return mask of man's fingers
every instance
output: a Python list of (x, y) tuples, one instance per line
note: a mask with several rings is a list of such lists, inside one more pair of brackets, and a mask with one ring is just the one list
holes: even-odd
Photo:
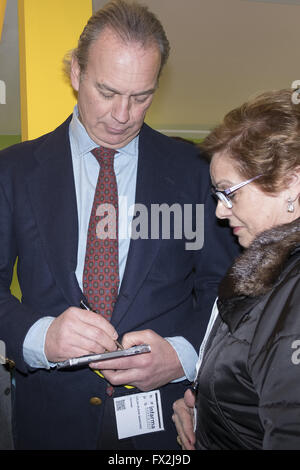
[(100, 332), (98, 329), (96, 333), (93, 328), (82, 333), (75, 332), (73, 336), (71, 341), (71, 345), (75, 348), (80, 348), (84, 353), (80, 355), (87, 354), (97, 354), (102, 353), (106, 351), (113, 351), (117, 349), (114, 341), (103, 332)]
[(108, 337), (112, 338), (112, 340), (116, 340), (118, 338), (118, 334), (112, 324), (101, 315), (91, 311), (87, 311), (80, 309), (76, 308), (74, 314), (84, 323), (100, 330), (105, 332)]
[(113, 351), (117, 349), (115, 342), (118, 336), (117, 332), (111, 324), (103, 317), (91, 311), (84, 311), (76, 307), (71, 307), (64, 312), (52, 322), (47, 332), (45, 344), (45, 352), (46, 356), (51, 362), (55, 362), (81, 355), (93, 353), (101, 353), (106, 350)]
[[(153, 334), (152, 330), (143, 330), (141, 331), (135, 331), (128, 333), (125, 334), (122, 339), (122, 344), (125, 350), (136, 345), (145, 344), (150, 344), (153, 340)], [(155, 333), (154, 335), (157, 336)]]
[(122, 370), (105, 370), (101, 369), (101, 371), (107, 381), (108, 381), (113, 385), (117, 386), (121, 385), (125, 385), (127, 384), (133, 386), (138, 387), (138, 384), (137, 379), (138, 373), (139, 372), (134, 369)]
[(107, 360), (98, 362), (93, 364), (94, 368), (105, 370), (122, 370), (135, 369), (133, 370), (141, 369), (145, 369), (151, 361), (151, 353), (139, 354), (131, 356), (125, 356), (120, 358), (112, 359)]
[[(151, 345), (151, 352), (146, 354), (142, 354), (125, 358), (116, 359), (92, 365), (93, 367), (99, 369), (104, 372), (107, 371), (107, 378), (109, 381), (114, 380), (113, 385), (126, 384), (135, 386), (144, 391), (157, 388), (164, 384), (183, 376), (183, 370), (176, 352), (169, 342), (151, 330), (142, 330), (144, 331), (130, 332), (123, 336), (122, 343), (125, 349), (134, 345), (147, 344)], [(118, 370), (117, 374), (109, 371)]]

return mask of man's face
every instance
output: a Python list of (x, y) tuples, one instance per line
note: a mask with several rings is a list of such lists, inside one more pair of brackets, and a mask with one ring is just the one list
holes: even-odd
[(152, 102), (154, 93), (157, 86), (158, 77), (161, 61), (160, 51), (157, 45), (153, 45), (143, 48), (140, 44), (134, 43), (125, 44), (113, 31), (106, 29), (101, 33), (99, 37), (90, 47), (87, 68), (82, 74), (75, 58), (72, 62), (71, 79), (73, 88), (78, 92), (78, 106), (80, 119), (90, 137), (101, 146), (117, 149), (123, 147), (133, 139), (139, 132), (144, 120), (146, 112)]

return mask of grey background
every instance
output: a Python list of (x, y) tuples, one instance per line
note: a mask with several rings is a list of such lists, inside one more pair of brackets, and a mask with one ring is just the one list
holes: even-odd
[[(147, 122), (154, 127), (170, 134), (174, 133), (188, 137), (200, 137), (219, 122), (225, 113), (255, 94), (271, 89), (290, 88), (293, 81), (300, 79), (298, 52), (299, 36), (300, 0), (139, 0), (157, 14), (164, 25), (172, 47), (170, 59), (163, 73), (158, 91), (147, 117)], [(7, 105), (0, 105), (0, 134), (20, 134), (19, 87), (18, 36), (17, 13), (17, 0), (8, 0), (2, 40), (0, 44), (0, 80), (5, 80), (7, 87)], [(105, 4), (107, 0), (93, 0), (94, 10)]]

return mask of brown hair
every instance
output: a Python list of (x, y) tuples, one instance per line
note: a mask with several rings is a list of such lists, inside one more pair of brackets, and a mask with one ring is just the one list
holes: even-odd
[(290, 171), (300, 166), (300, 105), (293, 103), (292, 98), (293, 91), (289, 89), (267, 92), (260, 95), (228, 113), (221, 124), (208, 135), (201, 146), (210, 156), (217, 152), (225, 152), (233, 160), (238, 171), (246, 179), (259, 175), (264, 175), (254, 183), (260, 186), (263, 191), (270, 193), (275, 193), (284, 187), (285, 178)]
[(168, 58), (170, 50), (170, 46), (162, 25), (155, 15), (149, 11), (147, 7), (134, 2), (130, 3), (123, 0), (112, 0), (99, 10), (90, 18), (79, 39), (78, 47), (65, 56), (64, 61), (66, 73), (69, 75), (71, 58), (73, 56), (77, 59), (80, 67), (81, 73), (84, 73), (87, 65), (89, 49), (91, 43), (98, 39), (100, 33), (106, 28), (113, 30), (125, 43), (132, 42), (136, 42), (146, 46), (157, 44), (161, 53), (161, 60), (160, 73)]

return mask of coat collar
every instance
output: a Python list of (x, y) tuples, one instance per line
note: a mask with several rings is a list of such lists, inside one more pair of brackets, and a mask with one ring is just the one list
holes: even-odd
[(300, 248), (300, 217), (291, 223), (277, 226), (262, 233), (253, 241), (249, 248), (245, 250), (243, 254), (238, 257), (224, 279), (220, 286), (219, 295), (222, 298), (232, 297), (236, 295), (244, 295), (254, 297), (267, 293), (274, 285), (279, 277), (281, 272), (291, 256)]
[(219, 288), (218, 309), (223, 321), (227, 323), (231, 331), (233, 332), (245, 315), (246, 315), (264, 298), (267, 300), (273, 289), (281, 282), (282, 278), (295, 264), (299, 263), (300, 247), (300, 218), (291, 223), (279, 226), (264, 232), (258, 237), (254, 241), (250, 246), (234, 263), (221, 283)]

